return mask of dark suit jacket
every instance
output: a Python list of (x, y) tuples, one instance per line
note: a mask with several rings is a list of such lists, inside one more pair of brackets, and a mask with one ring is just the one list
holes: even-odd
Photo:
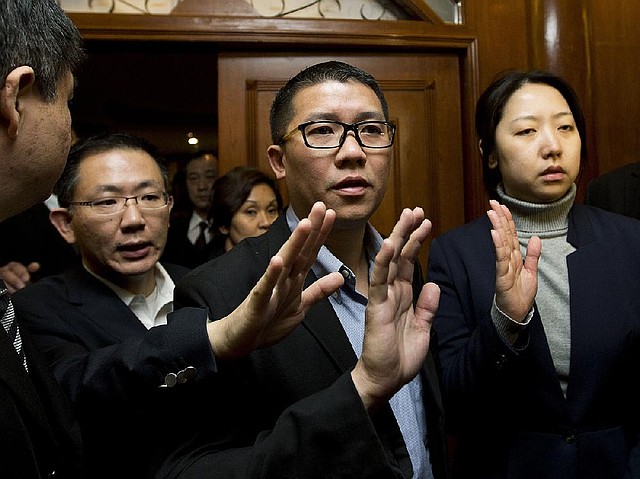
[[(329, 301), (325, 299), (310, 309), (301, 325), (279, 344), (253, 353), (246, 359), (222, 366), (219, 372), (219, 390), (225, 392), (212, 399), (212, 427), (203, 425), (200, 434), (173, 455), (161, 477), (279, 478), (388, 478), (411, 477), (411, 464), (400, 432), (389, 405), (372, 418), (367, 414), (351, 380), (350, 373), (357, 359), (346, 335)], [(227, 253), (198, 268), (176, 285), (176, 305), (206, 305), (212, 318), (221, 318), (237, 307), (264, 272), (269, 261), (291, 234), (283, 214), (264, 235), (244, 240)], [(429, 447), (436, 479), (444, 477), (444, 442), (442, 432), (442, 414), (435, 363), (430, 355), (423, 369)], [(311, 272), (307, 279), (307, 285), (316, 279)]]
[(178, 215), (171, 218), (166, 244), (161, 261), (175, 264), (182, 265), (190, 269), (194, 268), (206, 262), (210, 259), (210, 254), (214, 247), (214, 241), (210, 241), (207, 245), (205, 249), (199, 251), (191, 242), (187, 235), (189, 224), (192, 214), (186, 215)]
[(537, 307), (526, 333), (514, 349), (501, 339), (489, 315), (495, 290), (495, 250), (491, 240), (489, 220), (485, 217), (443, 235), (432, 242), (428, 278), (441, 286), (441, 299), (435, 323), (443, 372), (443, 390), (448, 427), (458, 438), (457, 457), (459, 477), (480, 478), (603, 478), (640, 477), (638, 446), (640, 399), (637, 381), (640, 351), (640, 222), (576, 203), (569, 214), (568, 240), (577, 250), (567, 257), (570, 291), (571, 337), (570, 373), (566, 399), (561, 391)]
[[(205, 327), (206, 311), (190, 308), (169, 315), (169, 324), (147, 330), (128, 307), (104, 284), (78, 266), (61, 275), (48, 277), (17, 292), (15, 296), (15, 306), (65, 391), (73, 402), (81, 427), (86, 450), (88, 477), (140, 477), (153, 468), (154, 457), (161, 455), (163, 447), (170, 447), (172, 433), (181, 438), (180, 428), (189, 423), (189, 415), (198, 411), (197, 389), (208, 383), (205, 379), (213, 373), (215, 366)], [(189, 366), (197, 367), (197, 378), (172, 388), (162, 386), (168, 373), (178, 374)], [(175, 280), (187, 272), (184, 268), (164, 265)], [(158, 428), (168, 433), (167, 444), (159, 443)]]
[(27, 358), (29, 373), (26, 372), (6, 334), (0, 334), (0, 459), (0, 476), (9, 479), (33, 479), (49, 477), (54, 471), (57, 478), (83, 478), (82, 454), (79, 428), (72, 415), (71, 406), (36, 348), (27, 330), (19, 322), (24, 352)]
[(591, 181), (586, 189), (585, 200), (585, 204), (595, 206), (613, 212), (638, 219), (640, 219), (640, 163), (632, 163), (611, 171), (610, 171)]
[(21, 213), (0, 223), (0, 266), (4, 265), (11, 261), (17, 261), (27, 265), (35, 260), (41, 264), (40, 270), (32, 275), (32, 281), (51, 275), (60, 273), (68, 267), (78, 263), (79, 257), (72, 246), (63, 239), (49, 220), (49, 209), (44, 203), (40, 203)]

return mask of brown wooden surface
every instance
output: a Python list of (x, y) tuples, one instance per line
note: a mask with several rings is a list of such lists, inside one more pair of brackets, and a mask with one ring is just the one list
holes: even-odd
[[(184, 0), (171, 16), (79, 14), (70, 15), (87, 39), (188, 41), (210, 42), (225, 55), (296, 55), (303, 59), (307, 54), (330, 55), (337, 51), (345, 55), (376, 54), (394, 56), (413, 54), (457, 56), (460, 91), (456, 100), (460, 105), (461, 133), (440, 132), (438, 141), (446, 143), (460, 141), (463, 160), (463, 194), (464, 220), (470, 220), (486, 211), (486, 197), (482, 189), (481, 168), (474, 131), (473, 112), (478, 94), (499, 71), (510, 68), (545, 68), (557, 71), (571, 80), (583, 101), (588, 118), (590, 165), (582, 171), (586, 181), (598, 174), (635, 160), (639, 141), (640, 94), (636, 85), (640, 66), (636, 54), (640, 38), (637, 26), (640, 14), (634, 3), (620, 0), (467, 0), (463, 2), (465, 25), (460, 26), (422, 20), (418, 0), (401, 0), (404, 6), (415, 4), (416, 20), (389, 22), (257, 18), (253, 16), (250, 5), (241, 0)], [(255, 94), (261, 110), (268, 101), (264, 84), (256, 84)], [(447, 176), (438, 170), (436, 188), (446, 189)], [(235, 117), (236, 111), (221, 111), (219, 117)], [(221, 149), (233, 149), (233, 143), (221, 144)], [(225, 94), (220, 83), (219, 96)]]

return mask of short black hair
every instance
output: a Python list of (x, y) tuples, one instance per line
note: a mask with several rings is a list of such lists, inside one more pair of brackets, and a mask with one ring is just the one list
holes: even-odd
[(1, 0), (0, 5), (0, 85), (4, 84), (7, 76), (12, 70), (20, 66), (31, 66), (35, 74), (35, 86), (44, 101), (51, 102), (56, 98), (59, 84), (67, 73), (74, 75), (85, 57), (80, 33), (76, 27), (55, 0)]
[(318, 84), (334, 81), (345, 83), (349, 81), (355, 81), (363, 84), (371, 88), (381, 102), (384, 117), (388, 122), (388, 106), (382, 90), (373, 76), (361, 69), (346, 63), (338, 61), (327, 61), (310, 66), (300, 72), (289, 80), (277, 93), (270, 111), (270, 122), (271, 136), (273, 144), (280, 144), (287, 133), (286, 128), (294, 115), (293, 102), (295, 95), (302, 89)]
[(80, 164), (87, 157), (113, 150), (140, 150), (150, 155), (158, 165), (162, 175), (165, 188), (168, 188), (168, 173), (166, 163), (152, 144), (140, 137), (125, 133), (101, 133), (75, 143), (71, 149), (63, 172), (52, 191), (57, 195), (60, 206), (68, 208), (73, 199), (78, 182), (78, 173)]

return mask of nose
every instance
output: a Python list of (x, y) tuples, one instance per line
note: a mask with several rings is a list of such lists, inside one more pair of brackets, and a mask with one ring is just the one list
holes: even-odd
[(138, 205), (137, 201), (133, 198), (129, 198), (126, 202), (122, 215), (121, 220), (121, 226), (123, 229), (127, 228), (138, 227), (145, 224), (145, 220)]
[(263, 230), (268, 230), (271, 224), (271, 222), (270, 217), (268, 213), (264, 211), (263, 211), (259, 213), (258, 220), (258, 227)]
[(555, 128), (548, 128), (544, 130), (543, 137), (543, 142), (541, 147), (541, 151), (542, 157), (546, 159), (560, 156), (562, 152), (562, 145), (559, 133)]
[(358, 166), (363, 166), (366, 162), (366, 155), (363, 149), (358, 142), (353, 131), (348, 131), (345, 138), (344, 142), (337, 152), (335, 161), (337, 166), (341, 167), (350, 164), (354, 164)]

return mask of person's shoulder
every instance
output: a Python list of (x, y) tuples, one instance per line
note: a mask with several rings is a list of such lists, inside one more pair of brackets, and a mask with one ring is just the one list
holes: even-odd
[(69, 274), (66, 272), (61, 274), (48, 276), (28, 284), (23, 288), (17, 291), (11, 295), (13, 303), (17, 309), (22, 309), (39, 305), (50, 299), (61, 299), (65, 296), (62, 292), (68, 287), (69, 281)]
[(624, 177), (634, 175), (636, 176), (640, 174), (640, 162), (633, 162), (614, 169), (600, 175), (595, 181), (601, 179), (607, 179), (619, 177)]
[(182, 265), (176, 264), (169, 262), (161, 261), (160, 263), (170, 277), (175, 282), (185, 276), (191, 269)]
[(486, 215), (481, 215), (481, 216), (469, 222), (446, 231), (438, 235), (434, 240), (439, 243), (467, 241), (475, 241), (480, 236), (490, 235), (491, 223)]
[(191, 212), (187, 213), (181, 213), (174, 215), (170, 216), (170, 222), (169, 232), (171, 233), (173, 229), (174, 233), (185, 231), (187, 230), (190, 222), (191, 216)]
[(634, 235), (638, 233), (638, 240), (640, 240), (640, 220), (628, 216), (613, 212), (593, 206), (585, 204), (575, 203), (571, 215), (579, 221), (584, 217), (589, 218), (590, 223), (596, 226), (606, 234), (610, 235), (612, 232), (617, 231), (629, 232)]
[(625, 181), (634, 178), (640, 178), (640, 162), (633, 162), (606, 172), (595, 178), (588, 185), (587, 190), (592, 191), (601, 191), (610, 188), (614, 188)]

